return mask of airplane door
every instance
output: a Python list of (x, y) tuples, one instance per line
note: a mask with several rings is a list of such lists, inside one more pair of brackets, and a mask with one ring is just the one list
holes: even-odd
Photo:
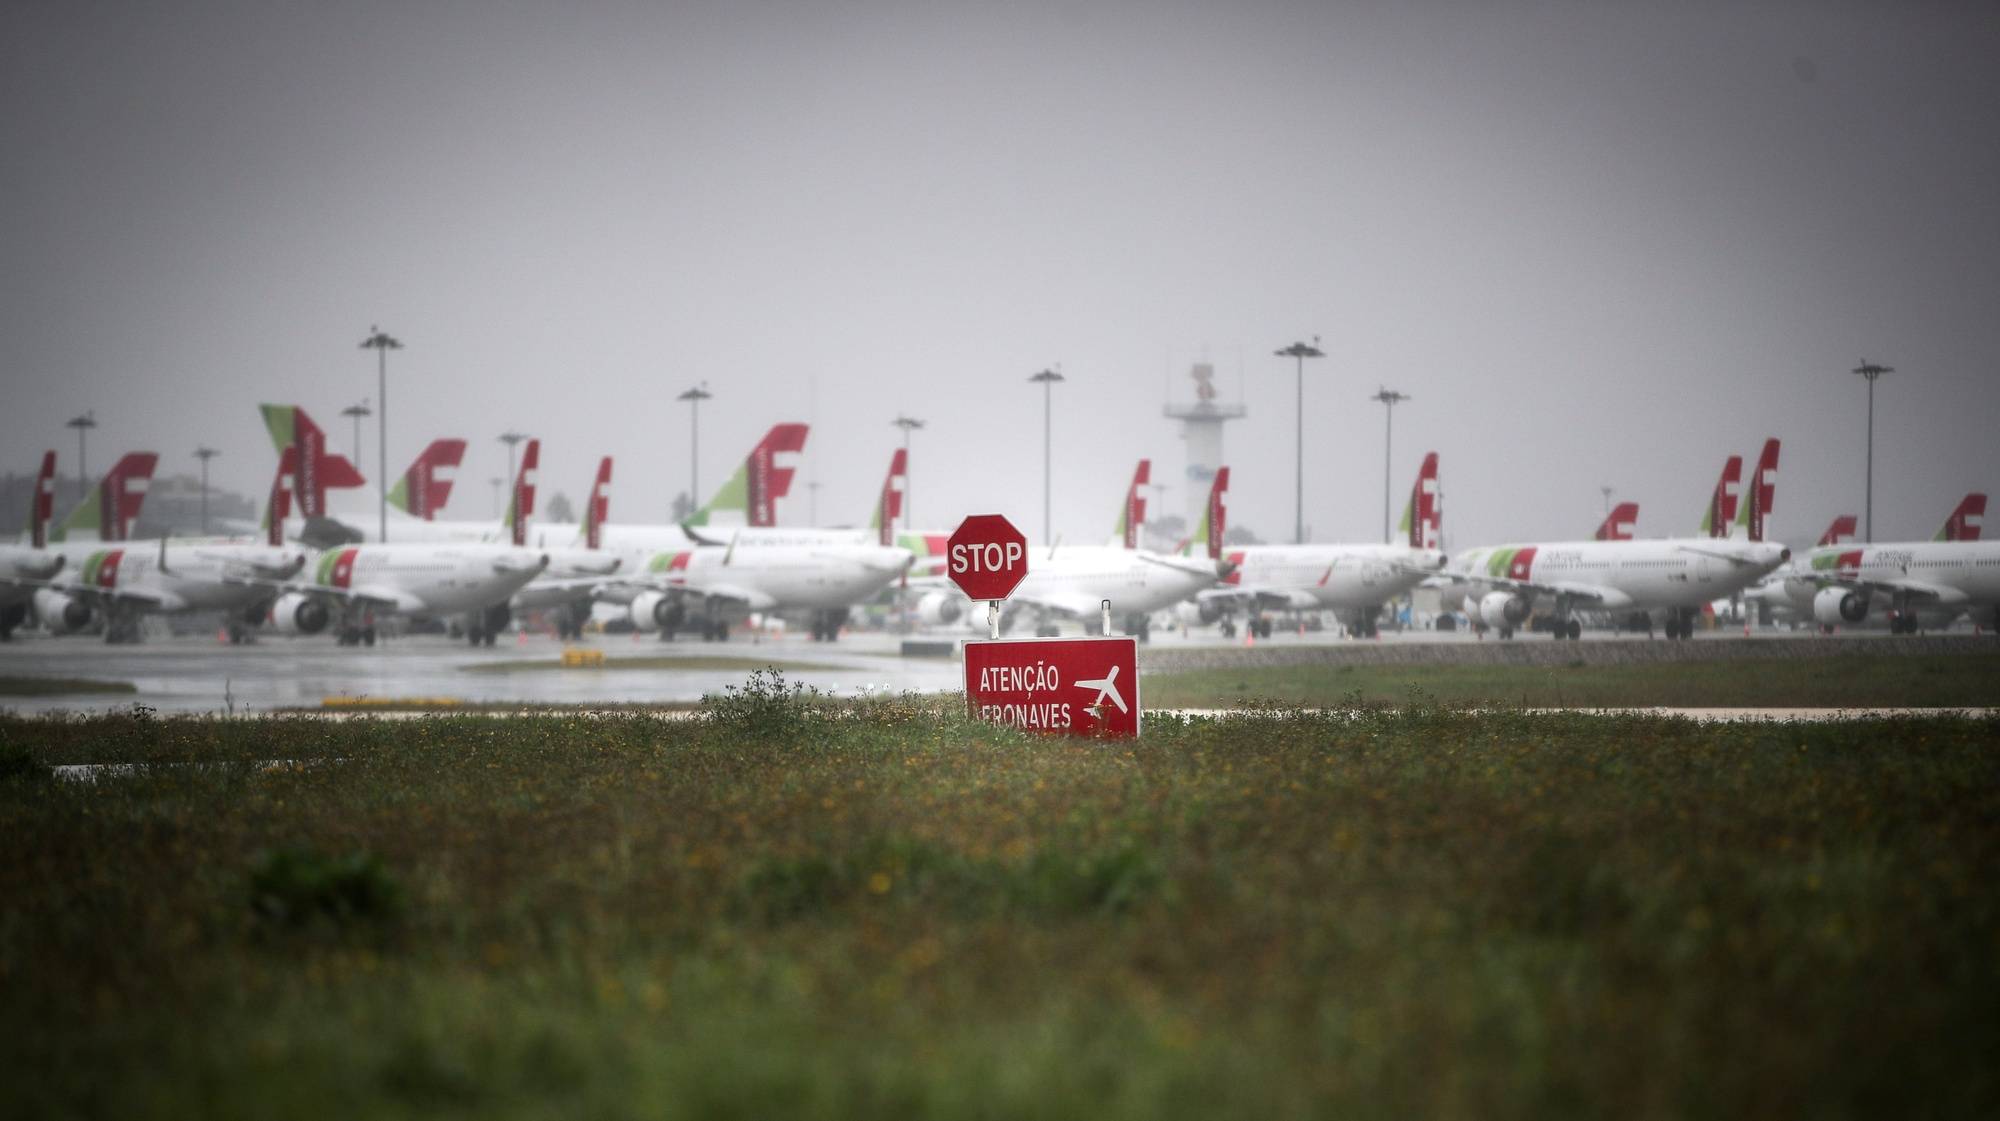
[(1696, 578), (1699, 583), (1708, 583), (1712, 581), (1713, 576), (1711, 559), (1705, 556), (1697, 556), (1695, 566)]

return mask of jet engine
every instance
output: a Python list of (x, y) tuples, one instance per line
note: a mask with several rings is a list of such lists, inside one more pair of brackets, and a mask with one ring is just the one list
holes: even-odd
[(1833, 626), (1842, 623), (1858, 623), (1866, 617), (1869, 605), (1867, 597), (1860, 592), (1838, 587), (1828, 587), (1817, 592), (1813, 599), (1813, 614), (1816, 621), (1822, 625)]
[(915, 616), (920, 623), (927, 626), (948, 625), (958, 620), (963, 612), (959, 598), (948, 592), (939, 590), (925, 592), (918, 600), (915, 607)]
[(49, 630), (55, 633), (71, 633), (79, 631), (90, 625), (96, 615), (89, 605), (62, 592), (44, 588), (34, 591), (33, 602), (36, 615)]
[(1494, 628), (1512, 628), (1522, 623), (1529, 616), (1529, 602), (1511, 591), (1494, 591), (1488, 593), (1479, 600), (1478, 610), (1481, 620), (1488, 626)]
[(666, 593), (658, 591), (644, 591), (634, 597), (629, 606), (630, 617), (635, 629), (645, 633), (652, 633), (664, 628), (677, 629), (685, 623), (685, 609), (678, 600)]
[(270, 619), (273, 629), (284, 634), (316, 634), (326, 629), (331, 619), (331, 614), (326, 603), (320, 599), (291, 591), (279, 597), (271, 606)]

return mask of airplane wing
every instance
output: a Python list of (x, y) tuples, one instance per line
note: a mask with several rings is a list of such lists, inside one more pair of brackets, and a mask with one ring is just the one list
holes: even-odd
[(1831, 586), (1903, 596), (1942, 606), (1961, 606), (1970, 602), (1970, 597), (1958, 588), (1905, 579), (1864, 578), (1855, 576), (1829, 576), (1821, 577), (1821, 587)]
[(1023, 606), (1071, 619), (1095, 619), (1101, 608), (1100, 598), (1078, 594), (1025, 594), (1018, 591), (1005, 602), (1004, 608), (1009, 610)]
[(726, 604), (750, 611), (767, 611), (778, 607), (778, 601), (768, 594), (757, 590), (724, 584), (703, 587), (681, 586), (670, 589), (677, 594), (701, 601)]
[(110, 610), (135, 607), (141, 610), (155, 612), (171, 612), (185, 609), (188, 605), (183, 598), (173, 593), (142, 588), (105, 588), (71, 581), (54, 580), (34, 582), (32, 586), (59, 592), (96, 607)]
[(1719, 550), (1712, 550), (1686, 545), (1682, 545), (1678, 547), (1680, 551), (1726, 562), (1740, 567), (1754, 565), (1753, 561), (1743, 557)]
[(1495, 590), (1509, 590), (1527, 594), (1565, 597), (1572, 601), (1605, 609), (1621, 609), (1630, 606), (1634, 601), (1628, 593), (1605, 586), (1569, 581), (1549, 581), (1519, 580), (1488, 575), (1468, 576), (1461, 574), (1437, 573), (1433, 575), (1447, 578), (1456, 583), (1465, 583)]
[(1302, 589), (1223, 586), (1200, 590), (1194, 596), (1199, 604), (1222, 604), (1244, 609), (1254, 606), (1273, 609), (1312, 610), (1320, 606), (1316, 598)]
[(1200, 577), (1212, 581), (1219, 579), (1213, 564), (1205, 560), (1196, 562), (1175, 557), (1158, 555), (1147, 551), (1139, 551), (1136, 556), (1142, 561), (1186, 575)]

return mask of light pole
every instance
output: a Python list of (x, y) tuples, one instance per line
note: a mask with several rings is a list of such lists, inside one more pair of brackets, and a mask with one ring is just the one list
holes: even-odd
[(698, 415), (700, 403), (714, 395), (707, 389), (705, 381), (679, 394), (676, 400), (690, 402), (691, 444), (691, 478), (689, 494), (689, 509), (694, 510), (700, 508), (698, 476)]
[(360, 439), (360, 425), (363, 418), (373, 415), (368, 399), (364, 398), (361, 402), (343, 409), (340, 415), (351, 418), (353, 425), (353, 458), (358, 470), (362, 462)]
[(1601, 485), (1600, 488), (1603, 496), (1604, 508), (1604, 513), (1608, 518), (1611, 508), (1611, 504), (1610, 499), (1614, 489), (1608, 485)]
[(64, 426), (76, 428), (79, 447), (78, 469), (79, 483), (79, 501), (83, 500), (88, 488), (88, 479), (86, 457), (86, 434), (88, 430), (97, 426), (94, 416), (94, 409), (69, 419)]
[(500, 496), (501, 488), (505, 480), (499, 477), (489, 477), (489, 483), (493, 491), (492, 498), (493, 511), (492, 516), (496, 519), (500, 517)]
[(497, 439), (507, 445), (508, 453), (508, 468), (505, 478), (510, 481), (516, 478), (515, 467), (515, 457), (516, 447), (519, 443), (527, 438), (526, 434), (510, 430), (499, 435)]
[(1393, 410), (1396, 405), (1410, 399), (1409, 395), (1378, 387), (1378, 393), (1369, 399), (1385, 404), (1385, 461), (1383, 531), (1385, 544), (1391, 543), (1390, 520), (1391, 455), (1393, 426)]
[(403, 344), (371, 324), (371, 335), (359, 345), (364, 349), (375, 349), (378, 354), (378, 399), (382, 403), (377, 407), (378, 427), (378, 541), (386, 544), (386, 497), (388, 488), (386, 466), (386, 424), (387, 408), (386, 385), (386, 355), (390, 350), (402, 348)]
[(1864, 543), (1872, 543), (1872, 454), (1873, 432), (1873, 393), (1876, 380), (1881, 376), (1895, 371), (1892, 367), (1871, 363), (1865, 360), (1851, 372), (1866, 379), (1868, 390), (1867, 450)]
[(817, 495), (821, 485), (817, 480), (806, 483), (809, 494), (809, 524), (816, 527), (818, 525), (817, 518)]
[(926, 423), (922, 420), (899, 414), (891, 424), (902, 429), (904, 437), (905, 463), (905, 480), (902, 503), (906, 531), (912, 524), (912, 489), (910, 480), (909, 463), (910, 438), (912, 431), (923, 428)]
[(209, 460), (220, 453), (215, 449), (203, 446), (197, 448), (193, 454), (201, 460), (201, 493), (200, 497), (201, 531), (203, 536), (207, 536), (209, 532), (208, 503), (208, 484)]
[(1324, 358), (1324, 352), (1317, 348), (1318, 336), (1314, 336), (1314, 345), (1298, 342), (1274, 352), (1276, 356), (1295, 357), (1296, 369), (1295, 406), (1296, 436), (1295, 479), (1295, 543), (1303, 543), (1302, 492), (1303, 488), (1302, 453), (1303, 441), (1303, 396), (1302, 391), (1303, 361), (1307, 358)]
[(1044, 542), (1053, 543), (1051, 512), (1051, 487), (1050, 480), (1051, 446), (1052, 384), (1066, 380), (1062, 374), (1052, 369), (1044, 369), (1026, 380), (1042, 384), (1045, 392), (1044, 475)]

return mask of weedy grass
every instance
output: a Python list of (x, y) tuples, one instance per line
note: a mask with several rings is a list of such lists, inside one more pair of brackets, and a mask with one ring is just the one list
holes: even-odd
[[(1336, 715), (1272, 709), (1224, 721), (1150, 717), (1140, 743), (1037, 740), (965, 722), (952, 701), (907, 698), (835, 703), (762, 675), (685, 721), (620, 714), (372, 720), (0, 719), (0, 1032), (0, 1077), (12, 1115), (109, 1117), (634, 1116), (1553, 1117), (1993, 1115), (2000, 1104), (2000, 896), (2000, 721), (1916, 719), (1718, 726), (1658, 718), (1463, 712), (1421, 697)], [(81, 782), (51, 778), (52, 763), (148, 763)]]
[(1447, 704), (1537, 707), (2000, 707), (2000, 653), (1937, 655), (1852, 655), (1823, 658), (1590, 665), (1575, 660), (1562, 665), (1365, 665), (1254, 667), (1146, 675), (1143, 692), (1146, 705), (1175, 708), (1232, 706), (1250, 703), (1323, 707), (1362, 703), (1396, 703), (1415, 687)]

